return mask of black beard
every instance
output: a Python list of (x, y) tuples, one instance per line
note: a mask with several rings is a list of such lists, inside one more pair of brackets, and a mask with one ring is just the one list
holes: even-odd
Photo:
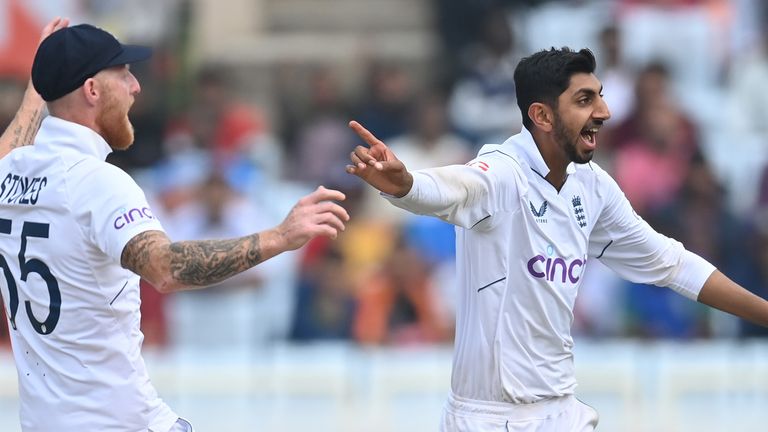
[(578, 140), (580, 139), (580, 134), (578, 134), (573, 138), (568, 136), (568, 132), (563, 125), (563, 123), (557, 113), (554, 114), (554, 136), (555, 140), (565, 152), (571, 162), (578, 164), (585, 164), (591, 161), (594, 152), (590, 151), (585, 155), (581, 156), (578, 152), (577, 147)]

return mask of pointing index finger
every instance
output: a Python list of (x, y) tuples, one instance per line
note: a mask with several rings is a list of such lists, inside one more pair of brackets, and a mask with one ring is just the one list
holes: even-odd
[(379, 145), (384, 146), (384, 143), (377, 138), (368, 130), (355, 120), (349, 122), (349, 127), (356, 133), (371, 147), (377, 146)]

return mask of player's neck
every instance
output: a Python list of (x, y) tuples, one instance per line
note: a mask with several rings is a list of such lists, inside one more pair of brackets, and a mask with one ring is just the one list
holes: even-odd
[(91, 111), (78, 106), (75, 106), (64, 98), (48, 103), (48, 107), (50, 115), (68, 121), (96, 130), (96, 125), (95, 118)]
[(544, 137), (534, 137), (537, 147), (545, 163), (550, 170), (544, 178), (558, 191), (562, 188), (567, 177), (567, 168), (570, 162), (556, 143)]
[(550, 169), (550, 172), (544, 178), (559, 192), (563, 186), (567, 178), (567, 174), (565, 170), (560, 171), (556, 172), (555, 170)]

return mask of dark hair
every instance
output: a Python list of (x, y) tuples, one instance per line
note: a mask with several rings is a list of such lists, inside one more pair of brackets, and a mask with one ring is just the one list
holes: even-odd
[(523, 124), (527, 129), (532, 130), (532, 121), (528, 116), (528, 108), (535, 102), (545, 103), (553, 108), (557, 108), (558, 97), (569, 87), (571, 75), (578, 73), (594, 73), (596, 66), (596, 61), (592, 52), (588, 49), (582, 49), (576, 52), (567, 47), (557, 49), (553, 47), (548, 50), (543, 50), (522, 59), (516, 67), (514, 74), (517, 102), (522, 114)]

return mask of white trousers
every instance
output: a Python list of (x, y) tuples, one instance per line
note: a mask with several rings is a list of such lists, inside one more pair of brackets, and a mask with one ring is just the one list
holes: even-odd
[(451, 393), (444, 410), (440, 428), (441, 432), (587, 432), (594, 431), (599, 419), (597, 411), (580, 401), (575, 397), (571, 395), (530, 404), (515, 404), (473, 400), (459, 397)]

